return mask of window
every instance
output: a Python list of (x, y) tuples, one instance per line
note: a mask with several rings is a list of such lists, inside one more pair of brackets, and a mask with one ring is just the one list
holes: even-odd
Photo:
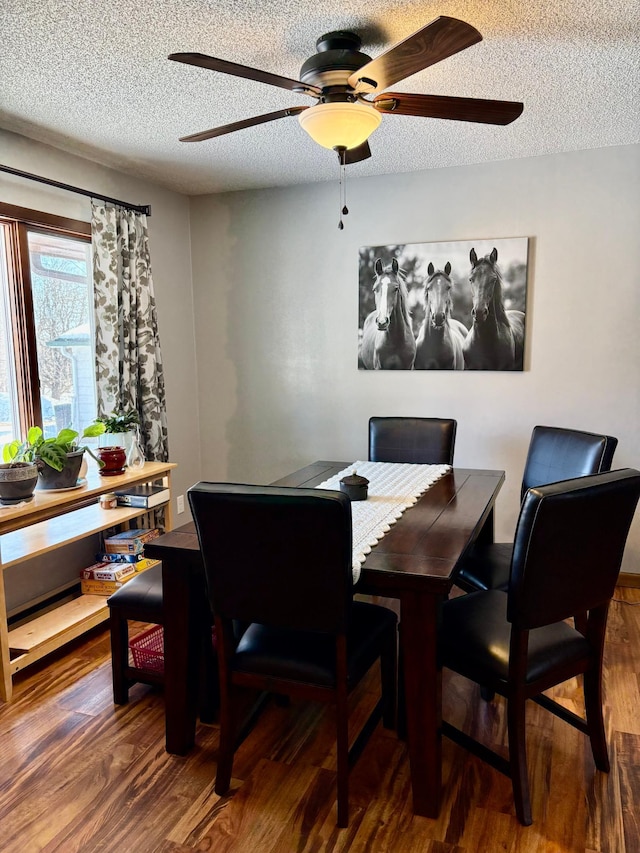
[(40, 424), (46, 435), (54, 435), (63, 427), (69, 426), (80, 431), (96, 417), (95, 368), (92, 300), (90, 227), (88, 223), (79, 222), (0, 203), (0, 446), (12, 438), (23, 436), (30, 425)]

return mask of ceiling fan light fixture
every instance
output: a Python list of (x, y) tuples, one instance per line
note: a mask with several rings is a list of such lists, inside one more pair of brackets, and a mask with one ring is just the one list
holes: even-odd
[(349, 149), (362, 145), (381, 123), (382, 117), (375, 107), (359, 102), (332, 102), (319, 104), (304, 110), (298, 117), (300, 125), (316, 143), (328, 149), (343, 148)]

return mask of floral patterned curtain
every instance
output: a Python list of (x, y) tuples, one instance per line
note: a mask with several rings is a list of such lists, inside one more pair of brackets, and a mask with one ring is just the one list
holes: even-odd
[(168, 445), (164, 381), (149, 252), (146, 216), (114, 205), (92, 200), (92, 231), (96, 357), (97, 403), (99, 417), (136, 408), (140, 418), (141, 443), (146, 460), (168, 461)]

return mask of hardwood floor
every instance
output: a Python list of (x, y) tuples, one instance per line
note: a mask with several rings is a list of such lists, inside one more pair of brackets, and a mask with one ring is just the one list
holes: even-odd
[[(450, 742), (443, 741), (445, 799), (438, 821), (413, 816), (406, 749), (393, 733), (378, 727), (352, 774), (349, 829), (335, 829), (334, 747), (331, 712), (317, 706), (271, 704), (236, 755), (231, 795), (220, 798), (213, 793), (218, 727), (198, 725), (197, 748), (185, 759), (164, 752), (163, 694), (141, 684), (132, 688), (130, 705), (116, 708), (112, 703), (108, 633), (100, 630), (41, 666), (28, 669), (17, 682), (14, 703), (0, 706), (0, 849), (3, 853), (125, 851), (135, 853), (188, 853), (192, 851), (286, 853), (309, 851), (365, 851), (403, 853), (565, 853), (640, 853), (639, 801), (640, 797), (640, 606), (640, 589), (619, 589), (611, 609), (606, 652), (605, 703), (612, 769), (609, 775), (596, 772), (586, 738), (532, 702), (528, 710), (528, 747), (534, 824), (522, 828), (515, 818), (509, 781)], [(476, 688), (461, 678), (444, 673), (445, 716), (492, 745), (505, 744), (504, 700), (483, 703)], [(371, 677), (355, 697), (354, 714), (363, 715), (373, 698), (377, 675)], [(574, 680), (554, 692), (570, 707), (580, 709), (580, 692)]]

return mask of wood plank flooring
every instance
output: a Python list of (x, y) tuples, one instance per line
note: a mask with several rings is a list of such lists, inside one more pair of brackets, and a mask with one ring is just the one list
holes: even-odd
[[(217, 726), (198, 725), (197, 747), (184, 759), (164, 752), (163, 693), (141, 684), (133, 687), (129, 705), (117, 708), (112, 702), (108, 633), (100, 629), (19, 676), (13, 704), (0, 706), (0, 850), (4, 853), (109, 853), (190, 853), (196, 851), (251, 853), (312, 853), (340, 851), (387, 853), (640, 853), (640, 606), (640, 589), (619, 588), (610, 614), (606, 652), (605, 703), (612, 769), (609, 775), (596, 772), (586, 738), (531, 702), (528, 711), (528, 747), (534, 823), (525, 829), (515, 819), (509, 781), (447, 740), (443, 743), (444, 804), (438, 820), (413, 816), (406, 746), (390, 732), (378, 727), (351, 776), (350, 828), (338, 830), (335, 825), (335, 755), (331, 712), (315, 705), (295, 704), (284, 707), (271, 703), (236, 755), (231, 793), (222, 799), (213, 792), (218, 736)], [(475, 686), (445, 671), (444, 688), (445, 716), (493, 746), (504, 747), (506, 734), (504, 699), (483, 703)], [(354, 698), (353, 714), (361, 718), (374, 698), (378, 674), (373, 674)], [(575, 680), (557, 689), (554, 695), (580, 712), (582, 695)]]

